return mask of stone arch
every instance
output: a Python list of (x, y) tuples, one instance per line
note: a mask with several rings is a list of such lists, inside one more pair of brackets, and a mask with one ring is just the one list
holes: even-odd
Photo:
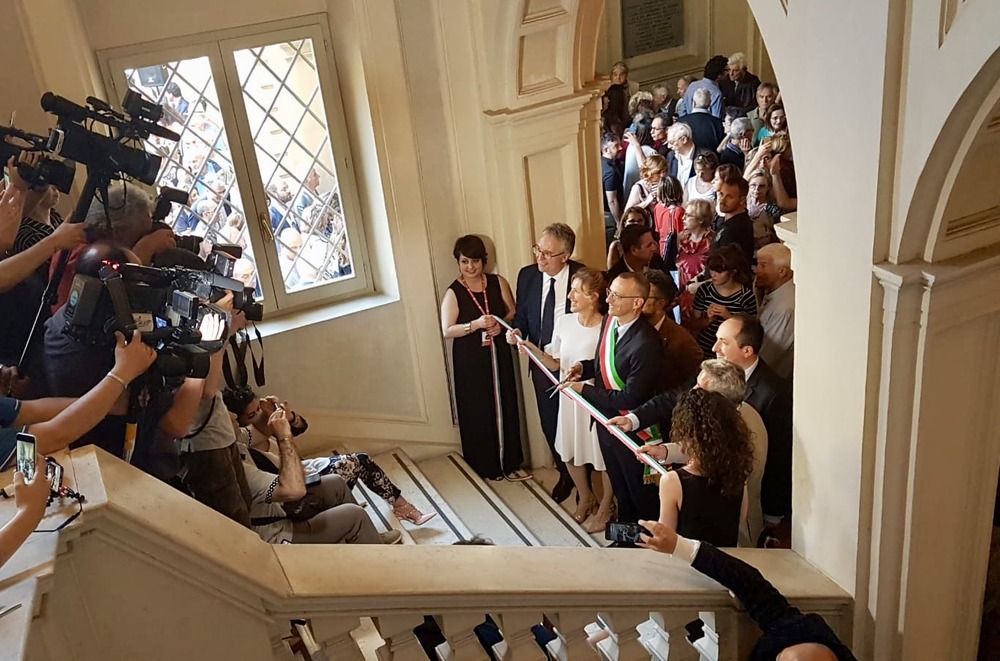
[[(1000, 47), (982, 67), (959, 99), (945, 122), (931, 152), (950, 156), (929, 158), (919, 177), (895, 254), (902, 259), (911, 254), (919, 254), (926, 262), (935, 262), (1000, 241), (1000, 200), (994, 200), (993, 204), (976, 209), (955, 209), (955, 197), (966, 191), (960, 181), (960, 175), (974, 164), (970, 162), (982, 147), (997, 140), (1000, 130)], [(990, 160), (1000, 163), (1000, 158), (990, 154)]]

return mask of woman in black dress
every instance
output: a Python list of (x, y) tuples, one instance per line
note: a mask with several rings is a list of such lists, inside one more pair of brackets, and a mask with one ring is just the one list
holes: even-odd
[(670, 437), (689, 458), (687, 465), (660, 477), (660, 522), (686, 538), (705, 541), (720, 547), (733, 547), (737, 545), (740, 527), (746, 518), (748, 507), (746, 484), (753, 466), (753, 450), (748, 429), (739, 411), (721, 394), (696, 388), (682, 394), (673, 410)]
[[(510, 285), (502, 276), (484, 273), (487, 256), (484, 242), (473, 234), (457, 239), (453, 252), (461, 274), (446, 290), (441, 306), (441, 320), (444, 337), (453, 340), (453, 374), (463, 456), (472, 468), (483, 478), (499, 480), (507, 476), (514, 478), (523, 461), (512, 348), (502, 339), (495, 341), (504, 329), (495, 318), (500, 317), (508, 322), (514, 318), (515, 307)], [(496, 398), (499, 394), (503, 431), (502, 439), (498, 432)], [(496, 367), (499, 393), (494, 389), (494, 363)]]

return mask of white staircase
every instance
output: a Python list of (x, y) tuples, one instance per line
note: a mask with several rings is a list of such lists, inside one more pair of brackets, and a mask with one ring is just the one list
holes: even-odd
[(360, 484), (354, 489), (359, 502), (366, 501), (369, 514), (379, 530), (398, 529), (404, 531), (404, 543), (427, 544), (449, 544), (479, 536), (499, 546), (531, 547), (548, 546), (577, 547), (596, 547), (601, 545), (595, 538), (585, 532), (562, 507), (551, 499), (546, 488), (532, 479), (521, 482), (484, 480), (477, 475), (458, 453), (450, 453), (415, 464), (403, 450), (397, 448), (373, 457), (378, 464), (401, 490), (404, 496), (424, 512), (437, 511), (437, 516), (421, 526), (401, 523), (393, 516), (391, 506)]
[[(422, 527), (405, 524), (412, 546), (270, 545), (245, 528), (93, 446), (58, 453), (68, 485), (87, 495), (81, 514), (59, 534), (34, 535), (0, 571), (0, 603), (15, 609), (0, 620), (1, 657), (28, 661), (114, 659), (245, 659), (249, 661), (293, 661), (308, 656), (313, 661), (418, 661), (424, 655), (412, 631), (429, 614), (439, 623), (447, 641), (447, 661), (481, 660), (485, 655), (472, 629), (490, 612), (503, 632), (507, 660), (544, 658), (530, 630), (546, 616), (561, 635), (551, 648), (560, 661), (594, 658), (734, 661), (746, 656), (754, 639), (752, 626), (724, 588), (671, 557), (642, 551), (588, 548), (587, 537), (567, 533), (565, 519), (532, 484), (484, 484), (454, 455), (415, 465), (402, 451), (389, 452), (376, 458), (417, 507), (439, 514)], [(731, 552), (754, 565), (799, 608), (819, 613), (849, 640), (852, 609), (850, 596), (790, 551), (738, 549)], [(54, 528), (80, 512), (75, 502), (60, 498), (46, 513), (44, 528)], [(380, 527), (397, 527), (388, 507), (362, 488), (357, 492)], [(710, 629), (694, 649), (684, 640), (686, 624), (699, 617)], [(450, 540), (470, 538), (472, 530), (508, 546), (455, 547)], [(588, 625), (601, 621), (599, 655), (587, 644)], [(14, 503), (0, 500), (0, 524), (14, 516)], [(474, 514), (463, 499), (472, 493), (488, 515)], [(10, 471), (0, 478), (0, 486), (11, 481)], [(550, 546), (572, 540), (577, 546)], [(548, 515), (549, 529), (537, 512)]]

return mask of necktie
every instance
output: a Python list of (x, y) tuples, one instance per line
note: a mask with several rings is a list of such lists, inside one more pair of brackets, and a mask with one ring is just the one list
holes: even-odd
[(543, 306), (541, 323), (540, 342), (540, 347), (543, 348), (551, 342), (554, 328), (554, 314), (556, 297), (555, 290), (556, 283), (555, 278), (550, 278), (549, 287)]

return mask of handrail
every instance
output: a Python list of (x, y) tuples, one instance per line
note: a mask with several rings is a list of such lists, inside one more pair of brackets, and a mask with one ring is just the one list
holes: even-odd
[[(146, 558), (151, 584), (161, 584), (164, 577), (182, 583), (177, 594), (203, 593), (234, 618), (256, 628), (258, 641), (268, 636), (275, 650), (288, 630), (281, 622), (307, 618), (329, 658), (361, 659), (351, 635), (362, 618), (375, 618), (376, 631), (390, 651), (413, 645), (412, 628), (429, 613), (440, 617), (449, 640), (463, 645), (476, 639), (464, 626), (488, 612), (499, 615), (512, 645), (534, 645), (529, 629), (544, 612), (559, 626), (570, 649), (569, 658), (579, 658), (586, 646), (583, 627), (599, 616), (613, 623), (620, 642), (636, 652), (638, 634), (634, 627), (651, 616), (677, 620), (661, 630), (671, 632), (703, 611), (714, 613), (721, 623), (709, 625), (727, 641), (726, 661), (737, 658), (731, 647), (743, 628), (736, 625), (740, 607), (724, 587), (668, 555), (644, 550), (542, 547), (450, 546), (273, 545), (152, 477), (91, 445), (62, 454), (67, 483), (87, 496), (83, 514), (62, 532), (33, 538), (1, 589), (37, 580), (38, 590), (23, 598), (37, 604), (43, 593), (53, 592), (49, 600), (63, 605), (22, 621), (30, 637), (42, 637), (66, 627), (66, 603), (93, 605), (92, 616), (106, 622), (118, 617), (100, 582), (71, 580), (73, 572), (115, 572), (112, 558)], [(790, 550), (735, 549), (729, 552), (753, 565), (798, 607), (824, 615), (840, 633), (849, 632), (852, 597)], [(225, 640), (236, 632), (214, 631), (212, 622), (190, 622), (189, 602), (179, 598), (152, 601), (156, 630), (172, 630), (170, 623), (187, 622), (190, 640)], [(104, 627), (101, 639), (105, 655), (135, 641), (135, 634)], [(127, 602), (149, 589), (126, 581), (117, 587)], [(149, 658), (173, 658), (191, 646), (185, 641), (168, 641), (174, 657), (163, 650)], [(75, 554), (70, 562), (53, 562), (55, 553)], [(253, 659), (274, 658), (265, 650)], [(7, 511), (0, 502), (0, 519)]]
[[(235, 572), (240, 581), (265, 600), (326, 597), (356, 599), (381, 592), (402, 597), (402, 593), (426, 596), (514, 593), (525, 599), (538, 599), (567, 591), (626, 599), (641, 592), (645, 598), (661, 593), (724, 595), (725, 589), (669, 556), (645, 550), (543, 547), (526, 549), (503, 547), (433, 546), (269, 545), (252, 532), (93, 445), (68, 452), (76, 487), (88, 496), (83, 515), (62, 534), (99, 525), (102, 511), (110, 521), (146, 530), (145, 538), (161, 537), (185, 555), (197, 554), (207, 562)], [(776, 587), (793, 600), (815, 594), (850, 596), (790, 550), (731, 549), (726, 551), (757, 566)], [(480, 563), (461, 558), (488, 559), (489, 571), (483, 571)], [(349, 568), (350, 581), (344, 581), (344, 568)], [(663, 579), (649, 583), (650, 575)]]
[[(562, 388), (561, 392), (577, 405), (587, 411), (589, 415), (606, 429), (614, 437), (631, 451), (641, 463), (645, 464), (655, 471), (661, 474), (667, 474), (668, 470), (649, 455), (637, 451), (641, 446), (631, 439), (619, 428), (609, 423), (609, 419), (600, 412), (594, 405), (589, 402), (580, 394), (570, 388)], [(518, 347), (523, 348), (528, 358), (538, 366), (543, 374), (556, 386), (560, 385), (559, 381), (545, 365), (541, 359), (525, 344), (519, 342)], [(515, 329), (500, 317), (493, 317), (507, 330), (513, 332)]]

